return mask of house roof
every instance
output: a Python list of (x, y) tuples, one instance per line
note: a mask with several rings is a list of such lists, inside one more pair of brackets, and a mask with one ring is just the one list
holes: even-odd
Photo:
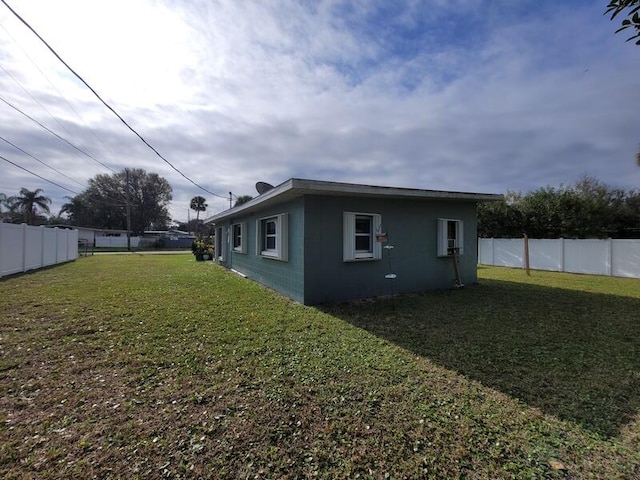
[(343, 196), (400, 199), (412, 199), (466, 201), (476, 202), (495, 201), (501, 200), (504, 196), (497, 194), (458, 192), (380, 186), (292, 178), (243, 204), (221, 212), (205, 219), (203, 223), (212, 223), (243, 214), (251, 213), (268, 206), (280, 203), (305, 195)]
[(162, 235), (182, 237), (194, 237), (189, 232), (183, 231), (176, 229), (170, 229), (166, 230), (145, 230), (142, 235), (151, 235), (149, 236), (158, 235)]
[(85, 227), (72, 225), (62, 224), (55, 224), (53, 225), (47, 225), (47, 227), (54, 228), (75, 229), (85, 231), (91, 231), (95, 233), (126, 233), (127, 230), (110, 229), (89, 227)]

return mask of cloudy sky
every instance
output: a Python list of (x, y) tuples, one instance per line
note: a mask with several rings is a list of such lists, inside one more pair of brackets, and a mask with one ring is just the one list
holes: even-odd
[[(614, 33), (618, 26), (603, 15), (607, 0), (156, 0), (6, 0), (134, 129), (186, 176), (218, 196), (253, 194), (256, 180), (276, 185), (292, 177), (420, 188), (495, 193), (574, 183), (584, 173), (621, 188), (640, 188), (640, 170), (633, 159), (640, 143), (640, 48), (624, 41), (628, 35)], [(173, 186), (172, 218), (186, 221), (189, 199), (198, 194), (208, 199), (210, 215), (228, 207), (228, 201), (197, 188), (152, 152), (91, 94), (1, 2), (0, 5), (0, 156), (68, 189), (54, 186), (0, 158), (0, 192), (13, 196), (21, 187), (40, 188), (53, 199), (52, 213), (57, 213), (65, 198), (85, 189), (88, 178), (132, 166), (164, 176)]]

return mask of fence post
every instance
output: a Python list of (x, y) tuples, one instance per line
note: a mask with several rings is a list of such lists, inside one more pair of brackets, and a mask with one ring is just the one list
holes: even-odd
[[(2, 251), (3, 239), (3, 232), (5, 228), (3, 222), (0, 222), (0, 252)], [(2, 255), (0, 255), (0, 277), (2, 277), (5, 268), (2, 261)]]
[(54, 233), (56, 234), (53, 235), (54, 239), (54, 250), (55, 264), (61, 263), (59, 262), (58, 253), (58, 242), (57, 227), (55, 227), (54, 229)]
[(69, 260), (69, 237), (68, 233), (69, 231), (68, 229), (63, 229), (64, 233), (65, 253), (65, 262)]
[(608, 246), (607, 252), (608, 258), (608, 263), (607, 268), (608, 276), (612, 276), (613, 274), (613, 242), (611, 238), (607, 238)]
[(40, 259), (40, 268), (44, 267), (45, 253), (45, 227), (41, 225), (40, 228), (40, 254), (41, 252)]
[(565, 271), (565, 239), (561, 237), (560, 240), (560, 271), (563, 272)]
[(492, 236), (491, 241), (491, 265), (494, 266), (495, 266), (495, 240)]
[(27, 250), (26, 246), (27, 238), (27, 226), (26, 222), (21, 224), (22, 232), (22, 240), (21, 244), (22, 252), (22, 272), (26, 272), (26, 260)]
[(527, 277), (528, 276), (530, 276), (530, 267), (529, 246), (529, 239), (527, 234), (525, 232), (524, 237), (524, 265)]
[(63, 229), (58, 232), (57, 233), (57, 234), (61, 234), (61, 241), (63, 242), (64, 246), (63, 260), (61, 263), (65, 262), (67, 259), (67, 252), (68, 248), (66, 238), (65, 229)]

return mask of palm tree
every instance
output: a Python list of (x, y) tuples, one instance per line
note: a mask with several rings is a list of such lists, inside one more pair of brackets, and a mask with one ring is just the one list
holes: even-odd
[(190, 205), (190, 209), (194, 210), (197, 214), (196, 221), (196, 231), (195, 233), (197, 237), (198, 232), (199, 214), (201, 211), (205, 211), (207, 209), (208, 205), (205, 198), (201, 196), (196, 196), (191, 199)]
[(88, 207), (82, 195), (78, 195), (74, 197), (64, 196), (69, 201), (63, 204), (58, 215), (61, 216), (66, 215), (70, 224), (77, 226), (90, 226), (90, 207)]
[(13, 196), (12, 207), (23, 214), (25, 223), (30, 224), (37, 218), (39, 209), (46, 213), (50, 212), (49, 206), (52, 202), (51, 198), (41, 195), (42, 189), (38, 189), (31, 191), (25, 188), (21, 188), (18, 196), (14, 197)]
[[(16, 201), (17, 196), (7, 196), (4, 194), (0, 194), (0, 221), (6, 221), (12, 223), (16, 221), (20, 216), (20, 212), (16, 212), (17, 208)], [(6, 211), (2, 212), (2, 207), (6, 207)]]

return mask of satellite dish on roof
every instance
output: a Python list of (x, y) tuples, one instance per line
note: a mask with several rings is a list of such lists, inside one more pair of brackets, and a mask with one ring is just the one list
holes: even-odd
[(270, 184), (265, 182), (260, 181), (256, 183), (255, 187), (259, 194), (261, 194), (265, 193), (274, 188), (275, 187)]

